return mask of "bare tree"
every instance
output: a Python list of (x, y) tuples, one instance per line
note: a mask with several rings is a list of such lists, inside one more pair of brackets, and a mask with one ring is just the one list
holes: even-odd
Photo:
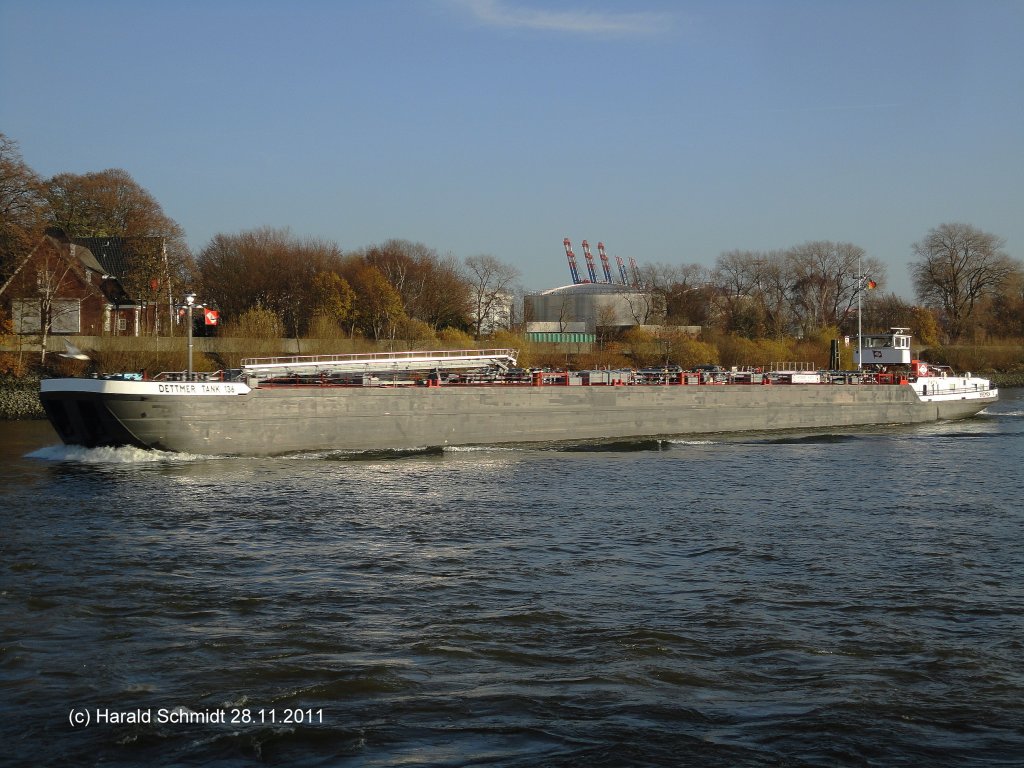
[(704, 324), (708, 314), (707, 304), (708, 298), (707, 286), (709, 281), (709, 269), (698, 264), (670, 265), (655, 263), (642, 267), (643, 282), (651, 292), (658, 296), (657, 306), (663, 307), (668, 322), (674, 322), (686, 324)]
[(711, 281), (716, 291), (716, 298), (723, 316), (724, 330), (734, 332), (753, 337), (760, 335), (762, 320), (758, 295), (763, 276), (762, 271), (768, 255), (760, 252), (734, 250), (722, 254), (716, 259), (716, 263), (711, 275)]
[(12, 302), (12, 313), (16, 331), (20, 334), (39, 333), (41, 353), (40, 362), (45, 364), (49, 337), (52, 332), (70, 330), (77, 332), (78, 328), (65, 328), (66, 322), (73, 318), (77, 327), (80, 302), (79, 298), (63, 298), (74, 285), (75, 274), (70, 261), (49, 249), (42, 249), (32, 268), (22, 273), (19, 279), (19, 297)]
[(304, 335), (323, 295), (318, 293), (317, 277), (326, 273), (340, 274), (342, 255), (337, 246), (332, 243), (310, 238), (296, 238), (286, 229), (261, 228), (236, 235), (216, 235), (200, 254), (198, 259), (204, 299), (217, 305), (228, 318), (236, 318), (257, 305), (273, 311), (277, 314), (288, 334), (297, 338)]
[(879, 260), (866, 255), (862, 248), (853, 244), (827, 241), (812, 241), (786, 251), (786, 271), (790, 281), (791, 305), (796, 319), (805, 334), (810, 334), (825, 326), (840, 324), (857, 302), (861, 273), (868, 276), (878, 285), (884, 285), (886, 278), (885, 267)]
[(764, 335), (781, 337), (791, 330), (793, 313), (791, 309), (790, 294), (792, 280), (785, 253), (776, 251), (765, 253), (758, 269), (755, 300), (760, 309)]
[(999, 338), (1016, 337), (1024, 337), (1024, 270), (1019, 270), (1011, 276), (1000, 293), (989, 302), (986, 308), (985, 324), (987, 332), (993, 337)]
[(568, 318), (574, 315), (572, 313), (571, 300), (563, 294), (559, 306), (558, 321), (558, 333), (565, 333), (569, 322)]
[(405, 311), (410, 317), (426, 323), (435, 329), (447, 326), (465, 327), (470, 309), (470, 289), (467, 281), (461, 273), (460, 265), (452, 255), (442, 257), (434, 250), (421, 243), (393, 239), (353, 254), (353, 256), (378, 269), (399, 294)]
[(646, 290), (640, 289), (639, 290), (623, 292), (621, 297), (628, 308), (630, 314), (637, 325), (646, 325), (651, 324), (652, 319), (661, 319), (664, 315), (663, 305), (660, 294)]
[(482, 254), (466, 257), (465, 262), (466, 271), (470, 288), (470, 297), (473, 308), (473, 319), (476, 339), (480, 339), (483, 326), (493, 317), (497, 309), (505, 302), (511, 300), (512, 290), (520, 274), (518, 269), (502, 262), (492, 255)]
[(37, 174), (24, 163), (16, 142), (0, 132), (0, 280), (6, 285), (42, 236), (44, 228), (45, 208), (44, 186)]
[(953, 340), (959, 339), (965, 331), (980, 300), (997, 294), (1010, 277), (1021, 270), (1021, 265), (1002, 250), (1005, 244), (1003, 239), (967, 224), (947, 223), (934, 228), (920, 241), (912, 246), (917, 259), (909, 264), (918, 299), (927, 305), (941, 308), (945, 316), (948, 333)]
[(914, 307), (894, 293), (880, 294), (874, 290), (862, 300), (862, 308), (866, 327), (882, 330), (894, 327), (903, 327), (912, 328), (917, 321)]
[(420, 292), (415, 308), (417, 319), (425, 322), (435, 329), (446, 327), (467, 328), (471, 307), (471, 291), (469, 283), (465, 278), (460, 264), (452, 254), (448, 254), (443, 257), (438, 257), (426, 263), (420, 278)]

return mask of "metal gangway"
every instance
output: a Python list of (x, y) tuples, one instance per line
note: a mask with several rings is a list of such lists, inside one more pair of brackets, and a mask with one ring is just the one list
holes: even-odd
[(494, 368), (505, 370), (515, 367), (519, 350), (512, 349), (451, 350), (420, 351), (257, 358), (246, 358), (241, 361), (242, 375), (256, 378), (342, 374), (377, 374), (398, 372), (464, 370)]

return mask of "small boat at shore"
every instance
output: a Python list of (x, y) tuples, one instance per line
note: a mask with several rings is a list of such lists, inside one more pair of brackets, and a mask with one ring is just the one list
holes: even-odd
[(670, 367), (642, 370), (555, 371), (518, 369), (516, 349), (422, 351), (376, 354), (243, 359), (240, 369), (211, 373), (173, 372), (146, 379), (137, 374), (47, 379), (41, 383), (40, 400), (51, 422), (64, 443), (85, 446), (131, 446), (206, 455), (269, 455), (300, 451), (405, 449), (460, 445), (631, 439), (726, 432), (802, 429), (838, 430), (869, 425), (915, 423), (970, 417), (998, 401), (998, 390), (985, 378), (954, 373), (910, 358), (909, 338), (904, 329), (864, 338), (860, 351), (875, 364), (855, 371), (810, 370), (808, 366), (772, 366), (768, 369), (726, 370), (711, 365), (688, 371)]

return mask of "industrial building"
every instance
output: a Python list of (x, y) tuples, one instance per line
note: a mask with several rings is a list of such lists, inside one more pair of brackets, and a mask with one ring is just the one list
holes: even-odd
[(598, 327), (608, 328), (658, 324), (662, 319), (651, 294), (630, 286), (598, 283), (586, 283), (560, 287), (541, 292), (526, 295), (524, 312), (528, 327), (533, 323), (565, 326), (559, 329), (564, 332), (571, 326), (583, 325), (587, 333), (594, 333)]
[(619, 328), (659, 324), (663, 319), (663, 312), (654, 295), (641, 286), (639, 272), (635, 260), (630, 259), (632, 280), (621, 257), (616, 257), (620, 282), (614, 282), (610, 265), (602, 242), (598, 246), (604, 280), (598, 280), (596, 265), (587, 240), (581, 241), (586, 262), (587, 277), (582, 279), (570, 241), (567, 237), (563, 242), (573, 284), (525, 295), (524, 312), (528, 332), (545, 333), (596, 333), (597, 328)]

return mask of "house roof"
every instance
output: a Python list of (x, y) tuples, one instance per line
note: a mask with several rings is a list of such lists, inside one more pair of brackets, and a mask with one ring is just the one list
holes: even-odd
[[(74, 240), (69, 239), (63, 230), (56, 227), (49, 227), (37, 245), (19, 261), (5, 283), (0, 286), (0, 294), (4, 294), (13, 283), (16, 277), (39, 251), (40, 247), (49, 244), (63, 259), (67, 259), (71, 267), (81, 282), (91, 290), (101, 294), (109, 301), (124, 306), (132, 303), (121, 281), (121, 274), (114, 270), (120, 268), (114, 257), (113, 248), (102, 248), (102, 241), (115, 241), (115, 238), (89, 238)], [(110, 257), (108, 263), (103, 264), (86, 244), (89, 240), (99, 242), (97, 249), (101, 256)]]
[(162, 246), (163, 238), (140, 236), (127, 238), (121, 237), (91, 237), (73, 238), (72, 242), (79, 247), (77, 251), (87, 248), (101, 267), (101, 274), (116, 281), (117, 289), (110, 288), (112, 300), (121, 303), (135, 301), (135, 297), (129, 297), (128, 290), (139, 290), (139, 281), (145, 277), (144, 266)]
[(72, 242), (87, 249), (93, 255), (100, 266), (101, 273), (119, 278), (123, 278), (131, 272), (133, 252), (130, 245), (125, 238), (115, 237), (91, 237), (87, 238), (73, 238)]
[(85, 267), (101, 275), (106, 274), (106, 270), (95, 257), (91, 250), (85, 247), (80, 247), (74, 243), (70, 244), (72, 255)]
[[(87, 238), (69, 239), (61, 229), (51, 228), (46, 231), (46, 235), (66, 257), (70, 257), (73, 267), (86, 284), (98, 289), (108, 300), (118, 304), (127, 304), (131, 301), (122, 284), (120, 275), (110, 269), (115, 263), (104, 264), (86, 243), (93, 240), (100, 241), (104, 238)], [(94, 272), (96, 281), (89, 275)], [(115, 238), (106, 238), (106, 240), (115, 240)]]

